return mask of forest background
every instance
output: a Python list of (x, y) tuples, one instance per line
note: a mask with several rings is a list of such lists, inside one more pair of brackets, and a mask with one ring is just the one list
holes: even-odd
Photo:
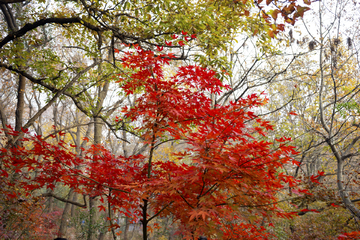
[(360, 90), (358, 53), (359, 35), (359, 4), (356, 0), (298, 1), (171, 0), (44, 1), (0, 0), (1, 15), (0, 48), (1, 83), (0, 98), (1, 143), (0, 150), (0, 239), (52, 239), (56, 237), (71, 239), (196, 239), (202, 235), (210, 239), (356, 239), (359, 234), (359, 138)]

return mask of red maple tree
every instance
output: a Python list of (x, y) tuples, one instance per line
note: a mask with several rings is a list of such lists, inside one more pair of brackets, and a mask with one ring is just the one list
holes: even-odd
[[(217, 78), (216, 72), (197, 66), (181, 66), (173, 77), (165, 77), (163, 68), (172, 58), (171, 54), (156, 53), (136, 47), (134, 51), (126, 53), (121, 59), (125, 70), (119, 77), (119, 85), (128, 96), (134, 93), (141, 94), (133, 108), (124, 108), (117, 120), (125, 119), (134, 123), (134, 132), (139, 133), (148, 148), (147, 154), (128, 157), (116, 156), (102, 146), (94, 145), (85, 151), (85, 158), (80, 158), (70, 151), (67, 143), (62, 141), (54, 144), (45, 141), (39, 136), (28, 135), (21, 140), (28, 143), (18, 147), (1, 149), (2, 159), (1, 179), (5, 182), (8, 177), (8, 169), (12, 169), (22, 176), (20, 186), (29, 192), (43, 187), (54, 188), (56, 182), (60, 182), (83, 194), (105, 198), (112, 208), (134, 218), (141, 219), (143, 230), (143, 239), (147, 239), (151, 221), (157, 217), (171, 216), (180, 227), (179, 233), (186, 239), (194, 239), (201, 235), (207, 236), (212, 239), (266, 239), (269, 235), (264, 227), (256, 224), (266, 216), (273, 215), (284, 217), (290, 216), (277, 207), (277, 192), (287, 186), (293, 187), (296, 183), (294, 179), (280, 171), (284, 164), (291, 162), (291, 154), (295, 154), (294, 147), (287, 145), (288, 138), (280, 138), (271, 143), (266, 136), (274, 128), (269, 122), (257, 116), (254, 110), (266, 103), (266, 98), (257, 94), (223, 105), (214, 104), (210, 98), (210, 94), (220, 94), (223, 89), (230, 89)], [(154, 153), (159, 146), (170, 141), (183, 142), (187, 149), (172, 153), (180, 160), (176, 163), (167, 159), (155, 160)], [(7, 191), (8, 197), (14, 197), (13, 193)], [(31, 170), (36, 170), (37, 174), (30, 174)], [(107, 208), (100, 206), (100, 211)]]

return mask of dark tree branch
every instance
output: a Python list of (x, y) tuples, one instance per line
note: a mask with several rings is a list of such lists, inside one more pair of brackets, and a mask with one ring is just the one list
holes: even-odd
[(9, 4), (0, 4), (0, 8), (4, 15), (4, 18), (8, 26), (8, 28), (10, 32), (14, 32), (18, 30), (18, 28), (16, 22), (12, 13), (8, 5)]
[(7, 4), (16, 3), (25, 2), (25, 0), (0, 0), (0, 4)]
[(84, 203), (85, 204), (83, 204), (69, 200), (65, 198), (60, 197), (54, 194), (49, 192), (49, 193), (42, 194), (41, 196), (44, 197), (52, 197), (58, 200), (63, 202), (72, 204), (82, 208), (87, 208), (87, 205), (86, 200), (84, 195), (83, 194)]
[(80, 124), (76, 124), (69, 127), (68, 127), (61, 129), (55, 131), (43, 138), (43, 140), (45, 140), (54, 135), (57, 134), (62, 131), (66, 131), (71, 129), (74, 128), (82, 126), (87, 126), (91, 124), (93, 124), (93, 122), (88, 122), (90, 123)]
[[(47, 25), (45, 24), (53, 23), (63, 25), (61, 24), (79, 23), (92, 30), (99, 32), (103, 31), (102, 30), (101, 28), (95, 26), (81, 20), (81, 18), (77, 17), (74, 17), (70, 18), (52, 18), (42, 19), (37, 21), (33, 23), (29, 23), (27, 24), (19, 30), (11, 33), (5, 37), (5, 38), (0, 41), (0, 48), (1, 48), (6, 44), (15, 39), (19, 38), (23, 36), (28, 32), (35, 29), (40, 26)], [(1, 7), (4, 5), (0, 5)]]
[(15, 32), (17, 29), (16, 22), (14, 22), (14, 18), (12, 14), (7, 5), (8, 4), (0, 4), (0, 8), (4, 15), (4, 18), (8, 26), (9, 31), (11, 32)]
[[(38, 79), (34, 77), (26, 72), (5, 64), (4, 63), (0, 63), (0, 67), (2, 67), (7, 69), (10, 71), (15, 72), (22, 75), (28, 79), (32, 82), (40, 85), (46, 88), (52, 92), (54, 93), (60, 90), (50, 85), (43, 82), (46, 78), (42, 78)], [(56, 78), (52, 78), (51, 81), (57, 78), (59, 77), (54, 77)]]
[(173, 201), (171, 202), (170, 203), (166, 205), (161, 209), (154, 215), (147, 220), (149, 222), (156, 217), (168, 207), (173, 203)]

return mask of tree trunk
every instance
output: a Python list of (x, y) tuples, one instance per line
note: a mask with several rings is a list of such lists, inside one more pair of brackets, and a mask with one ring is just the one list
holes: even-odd
[(147, 240), (148, 238), (147, 231), (147, 227), (148, 223), (147, 216), (148, 200), (146, 199), (143, 200), (144, 203), (142, 207), (143, 217), (142, 221), (141, 219), (142, 224), (143, 240)]
[(125, 223), (124, 236), (124, 240), (128, 240), (128, 233), (130, 225), (129, 222), (129, 217), (125, 216)]
[[(96, 235), (97, 229), (97, 223), (99, 219), (99, 212), (98, 208), (99, 204), (99, 200), (95, 198), (97, 197), (95, 196), (91, 197), (90, 197), (89, 203), (90, 219), (89, 218), (88, 240), (95, 240), (97, 239)], [(95, 144), (99, 144), (101, 143), (102, 131), (102, 122), (101, 118), (97, 117), (94, 117), (94, 142)]]
[[(15, 131), (19, 131), (20, 132), (23, 125), (24, 112), (25, 102), (25, 95), (26, 79), (24, 76), (20, 75), (19, 74), (19, 79), (17, 97), (17, 105), (15, 114), (16, 119), (15, 126)], [(18, 142), (14, 144), (16, 144), (19, 142), (17, 141)]]
[[(71, 218), (74, 218), (76, 213), (76, 207), (78, 206), (74, 205), (71, 205), (71, 212), (70, 214)], [(74, 202), (77, 202), (77, 193), (74, 192), (71, 200)]]
[[(345, 206), (356, 218), (360, 220), (360, 211), (352, 202), (349, 197), (348, 193), (344, 187), (343, 182), (343, 165), (344, 161), (343, 156), (341, 152), (338, 148), (335, 143), (336, 141), (334, 132), (336, 132), (334, 127), (332, 123), (333, 119), (330, 122), (330, 124), (327, 123), (325, 116), (325, 108), (323, 104), (323, 97), (325, 86), (325, 78), (324, 76), (325, 66), (323, 65), (324, 61), (323, 55), (325, 55), (324, 43), (324, 38), (323, 31), (321, 7), (322, 2), (319, 2), (319, 14), (320, 26), (319, 30), (320, 36), (320, 43), (319, 62), (320, 74), (319, 97), (319, 109), (320, 119), (322, 127), (326, 132), (327, 136), (323, 136), (335, 157), (337, 161), (337, 182), (339, 194)], [(334, 118), (335, 108), (334, 104), (333, 109), (332, 118)], [(336, 92), (335, 93), (335, 97), (337, 97)]]
[[(71, 206), (72, 205), (68, 202), (66, 202), (64, 210), (62, 216), (59, 229), (58, 237), (62, 238), (66, 238), (67, 231), (67, 227), (70, 214)], [(73, 190), (70, 190), (68, 198), (68, 200), (72, 200), (73, 198)]]
[[(54, 204), (54, 198), (52, 197), (48, 197), (47, 202), (47, 211), (48, 213), (53, 212)], [(53, 193), (53, 191), (51, 190), (49, 190), (48, 193)]]
[(343, 160), (338, 160), (337, 169), (337, 182), (339, 193), (340, 196), (347, 209), (359, 220), (360, 220), (360, 211), (353, 203), (350, 199), (348, 193), (345, 188), (343, 184)]

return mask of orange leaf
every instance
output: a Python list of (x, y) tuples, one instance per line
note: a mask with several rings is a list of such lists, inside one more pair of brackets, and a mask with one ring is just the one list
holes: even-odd
[(277, 9), (275, 9), (271, 14), (271, 15), (275, 21), (277, 18), (277, 16), (281, 11)]
[(274, 32), (270, 30), (270, 31), (267, 32), (270, 37), (273, 38), (274, 38)]

